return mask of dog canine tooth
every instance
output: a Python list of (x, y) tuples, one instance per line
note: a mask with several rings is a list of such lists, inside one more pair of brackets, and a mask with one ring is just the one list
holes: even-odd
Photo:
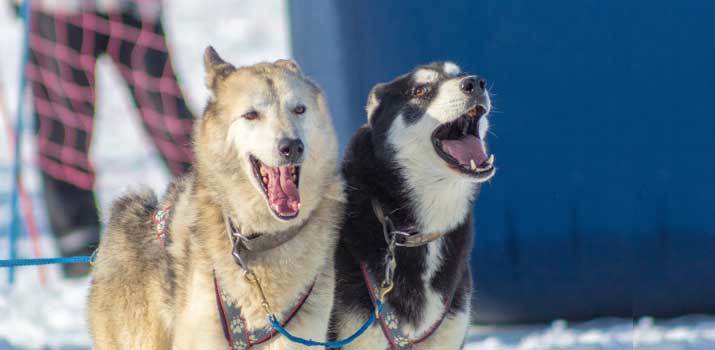
[(484, 166), (478, 168), (477, 170), (481, 171), (485, 171), (489, 170), (493, 167), (494, 157), (493, 155), (490, 155), (488, 159), (484, 162)]
[(470, 160), (471, 170), (473, 170), (473, 171), (477, 169), (477, 167), (475, 161), (472, 159)]

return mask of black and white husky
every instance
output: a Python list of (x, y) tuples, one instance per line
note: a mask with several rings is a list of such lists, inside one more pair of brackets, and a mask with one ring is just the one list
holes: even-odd
[[(349, 146), (343, 166), (348, 202), (345, 220), (336, 254), (337, 289), (333, 317), (333, 336), (341, 339), (353, 333), (369, 317), (380, 294), (393, 286), (384, 299), (384, 308), (379, 321), (346, 349), (457, 349), (462, 346), (469, 322), (471, 286), (469, 259), (473, 238), (471, 209), (481, 184), (495, 175), (494, 157), (487, 154), (485, 139), (489, 125), (487, 117), (492, 105), (483, 79), (463, 73), (454, 63), (446, 62), (422, 66), (390, 82), (376, 85), (369, 94), (367, 106), (368, 123), (357, 131)], [(388, 270), (391, 244), (394, 249), (394, 275), (390, 281)]]

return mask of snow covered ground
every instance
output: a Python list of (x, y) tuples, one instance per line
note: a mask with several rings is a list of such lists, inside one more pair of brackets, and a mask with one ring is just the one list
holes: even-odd
[[(231, 62), (243, 64), (286, 57), (290, 52), (285, 6), (282, 0), (257, 0), (253, 1), (213, 0), (210, 7), (199, 1), (187, 0), (171, 0), (166, 13), (168, 31), (182, 85), (195, 112), (200, 111), (206, 97), (203, 81), (201, 57), (203, 49), (210, 42)], [(548, 350), (552, 349), (595, 350), (645, 349), (652, 350), (715, 350), (715, 317), (690, 316), (671, 320), (640, 319), (635, 321), (622, 319), (603, 319), (582, 323), (553, 322), (549, 324), (502, 327), (475, 326), (470, 331), (467, 350)], [(48, 267), (48, 286), (40, 287), (37, 268), (22, 268), (19, 272), (17, 285), (11, 287), (6, 284), (6, 271), (0, 271), (0, 350), (21, 349), (88, 349), (90, 344), (85, 317), (85, 302), (88, 280), (62, 281), (57, 267)], [(99, 172), (98, 182), (100, 207), (105, 209), (117, 195), (142, 184), (160, 192), (168, 181), (168, 175), (159, 162), (156, 153), (142, 129), (136, 112), (132, 107), (126, 87), (109, 60), (103, 60), (98, 71), (98, 115), (92, 157)], [(12, 113), (16, 107), (20, 33), (20, 22), (12, 17), (4, 3), (0, 3), (0, 91)], [(9, 199), (11, 154), (4, 121), (0, 123), (0, 259), (7, 256), (7, 230), (10, 219)], [(47, 233), (36, 169), (33, 163), (33, 141), (26, 133), (23, 163), (24, 179), (33, 197), (35, 215), (42, 231)], [(41, 246), (43, 256), (54, 256), (56, 252), (51, 239), (44, 233)], [(29, 241), (24, 238), (19, 244), (22, 257), (32, 257)]]

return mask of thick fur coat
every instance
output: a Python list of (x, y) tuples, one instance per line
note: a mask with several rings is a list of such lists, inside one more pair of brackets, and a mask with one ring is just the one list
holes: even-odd
[[(202, 118), (196, 122), (194, 134), (195, 169), (192, 173), (174, 182), (160, 201), (149, 191), (128, 194), (114, 203), (106, 232), (100, 244), (93, 272), (89, 304), (89, 317), (94, 349), (225, 349), (227, 344), (219, 317), (213, 281), (215, 275), (229, 299), (242, 307), (243, 316), (249, 327), (265, 327), (267, 321), (257, 289), (247, 281), (231, 255), (232, 245), (225, 223), (227, 215), (244, 235), (260, 234), (267, 235), (289, 229), (300, 229), (294, 238), (276, 248), (250, 255), (247, 262), (260, 281), (273, 310), (278, 313), (290, 309), (315, 280), (313, 291), (287, 328), (298, 336), (325, 341), (334, 290), (333, 255), (344, 204), (343, 183), (336, 166), (337, 143), (323, 94), (290, 60), (238, 68), (224, 61), (209, 47), (205, 56), (207, 83), (212, 93)], [(254, 168), (256, 158), (267, 169), (300, 166), (299, 213), (291, 212), (291, 218), (282, 217), (286, 204), (262, 187), (260, 171)], [(158, 239), (152, 215), (156, 210), (170, 205), (172, 212), (165, 241)], [(257, 349), (301, 349), (281, 336), (277, 336)], [(301, 157), (284, 153), (279, 147), (284, 139), (301, 140)]]
[[(463, 344), (469, 322), (472, 285), (469, 260), (474, 235), (471, 211), (481, 183), (494, 175), (493, 157), (486, 158), (485, 138), (488, 125), (486, 116), (491, 106), (483, 80), (462, 73), (456, 65), (448, 62), (421, 67), (388, 83), (378, 84), (368, 96), (368, 123), (355, 134), (348, 148), (343, 165), (348, 203), (340, 240), (336, 254), (337, 289), (332, 323), (333, 337), (343, 339), (360, 326), (374, 310), (360, 266), (361, 261), (379, 282), (385, 276), (385, 259), (387, 248), (382, 226), (373, 209), (372, 200), (378, 201), (397, 229), (414, 234), (445, 233), (443, 237), (419, 247), (397, 247), (394, 287), (385, 300), (394, 310), (395, 322), (402, 335), (414, 339), (428, 333), (444, 317), (443, 321), (426, 340), (411, 347), (415, 349), (459, 349)], [(374, 325), (360, 338), (345, 349), (386, 349), (390, 346), (379, 325)], [(451, 128), (459, 122), (464, 122), (464, 135), (459, 127), (455, 136), (445, 130), (443, 138), (439, 128)], [(464, 142), (458, 152), (440, 145), (450, 142)]]

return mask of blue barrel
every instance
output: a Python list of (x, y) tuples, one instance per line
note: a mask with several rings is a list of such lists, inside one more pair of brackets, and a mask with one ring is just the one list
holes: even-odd
[(583, 319), (601, 316), (671, 316), (686, 313), (715, 311), (715, 142), (715, 2), (650, 0), (616, 1), (415, 0), (407, 2), (367, 0), (357, 1), (292, 1), (290, 9), (294, 57), (326, 89), (343, 146), (365, 118), (363, 108), (369, 88), (421, 64), (437, 60), (453, 60), (465, 70), (483, 75), (489, 82), (496, 111), (491, 117), (493, 133), (489, 140), (499, 168), (495, 179), (484, 187), (475, 209), (477, 237), (472, 262), (475, 281), (475, 320), (485, 322), (529, 322), (556, 318)]

